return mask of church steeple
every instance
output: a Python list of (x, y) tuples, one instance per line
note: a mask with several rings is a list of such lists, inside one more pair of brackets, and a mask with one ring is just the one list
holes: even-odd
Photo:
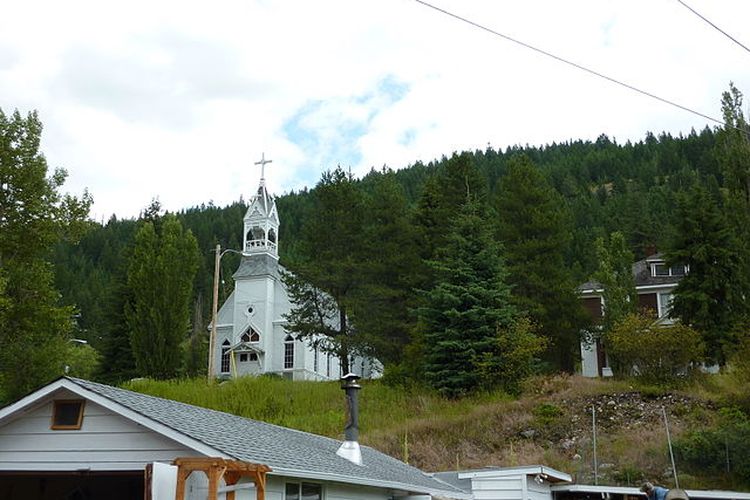
[(251, 197), (249, 207), (244, 218), (243, 253), (247, 255), (262, 253), (266, 253), (278, 258), (278, 242), (279, 220), (274, 197), (268, 193), (265, 183), (265, 165), (273, 160), (266, 160), (263, 153), (261, 160), (254, 164), (261, 165), (261, 178), (256, 194)]

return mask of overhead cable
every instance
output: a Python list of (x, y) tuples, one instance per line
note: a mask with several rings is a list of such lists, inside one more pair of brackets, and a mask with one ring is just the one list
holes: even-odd
[(640, 89), (634, 86), (554, 54), (494, 30), (488, 27), (458, 15), (422, 0), (413, 0), (418, 3), (479, 29), (517, 44), (568, 65), (638, 93), (693, 114), (715, 123), (725, 126), (724, 121), (710, 116), (675, 102)]
[(746, 51), (750, 52), (750, 49), (706, 18), (691, 7), (681, 0), (677, 0), (678, 4), (679, 3), (689, 10), (694, 14), (738, 45)]

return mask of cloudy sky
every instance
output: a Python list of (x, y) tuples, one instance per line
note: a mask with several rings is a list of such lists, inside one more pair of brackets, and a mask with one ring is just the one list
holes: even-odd
[[(67, 190), (77, 194), (87, 187), (95, 199), (93, 218), (133, 217), (157, 195), (165, 208), (173, 211), (211, 201), (220, 206), (249, 195), (257, 185), (261, 153), (274, 161), (267, 168), (268, 183), (276, 194), (314, 184), (322, 171), (342, 164), (359, 176), (373, 167), (401, 168), (419, 160), (426, 162), (455, 151), (589, 139), (605, 134), (620, 141), (641, 139), (647, 131), (684, 133), (710, 125), (710, 121), (629, 91), (438, 13), (412, 0), (231, 0), (204, 2), (152, 0), (127, 2), (29, 1), (4, 3), (0, 20), (0, 106), (5, 112), (38, 110), (44, 125), (43, 150), (51, 166), (68, 169)], [(493, 29), (709, 115), (720, 118), (720, 96), (731, 81), (750, 96), (750, 54), (699, 19), (676, 0), (431, 0), (434, 4)], [(749, 46), (750, 4), (747, 0), (685, 0), (691, 7)]]

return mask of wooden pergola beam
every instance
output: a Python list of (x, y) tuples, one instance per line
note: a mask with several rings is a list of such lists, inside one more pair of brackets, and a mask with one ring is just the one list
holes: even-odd
[[(227, 485), (234, 485), (243, 477), (251, 477), (256, 489), (256, 500), (265, 500), (266, 473), (272, 470), (266, 465), (214, 457), (188, 457), (186, 458), (176, 458), (173, 462), (178, 468), (176, 493), (175, 500), (184, 500), (186, 479), (194, 472), (199, 471), (205, 473), (208, 479), (208, 500), (217, 500), (219, 482), (223, 479)], [(235, 500), (235, 491), (227, 491), (226, 500)]]

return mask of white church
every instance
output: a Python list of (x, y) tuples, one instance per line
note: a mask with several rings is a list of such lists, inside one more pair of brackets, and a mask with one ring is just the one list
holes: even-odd
[[(248, 209), (244, 217), (243, 246), (239, 267), (233, 275), (235, 288), (218, 312), (217, 329), (213, 353), (213, 376), (223, 378), (272, 373), (294, 380), (338, 380), (342, 376), (339, 357), (312, 347), (286, 330), (284, 315), (291, 310), (292, 304), (282, 281), (278, 250), (280, 221), (274, 197), (267, 191), (265, 179), (265, 164), (271, 162), (263, 157), (257, 164), (261, 165), (261, 177), (258, 189), (250, 199)], [(356, 358), (350, 363), (351, 371), (365, 378), (378, 377), (382, 371), (378, 361)]]

